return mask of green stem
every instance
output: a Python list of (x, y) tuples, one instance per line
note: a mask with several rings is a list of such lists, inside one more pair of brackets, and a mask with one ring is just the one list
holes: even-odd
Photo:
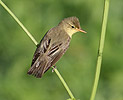
[[(30, 38), (35, 45), (37, 45), (38, 44), (36, 40), (34, 38), (30, 33), (19, 20), (12, 12), (4, 3), (0, 0), (0, 3), (3, 7), (14, 19), (21, 27), (26, 33)], [(57, 75), (61, 81), (68, 93), (71, 98), (71, 100), (75, 100), (75, 99), (73, 95), (68, 86), (60, 74), (58, 70), (54, 68), (54, 70)]]
[(100, 40), (99, 49), (97, 60), (96, 71), (94, 83), (92, 92), (90, 100), (94, 100), (95, 98), (96, 93), (98, 85), (100, 74), (101, 69), (102, 57), (104, 45), (105, 39), (106, 29), (108, 16), (109, 4), (109, 0), (105, 0), (104, 7), (103, 18), (102, 25), (101, 36)]
[(61, 81), (67, 91), (70, 96), (72, 100), (76, 100), (75, 99), (73, 95), (65, 81), (56, 68), (52, 67), (55, 72)]
[(0, 3), (4, 8), (14, 19), (20, 26), (30, 38), (33, 42), (36, 46), (38, 44), (36, 40), (34, 38), (30, 33), (19, 20), (12, 12), (4, 3), (0, 0)]

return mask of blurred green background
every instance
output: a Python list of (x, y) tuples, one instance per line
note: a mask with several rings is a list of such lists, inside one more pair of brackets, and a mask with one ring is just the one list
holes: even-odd
[[(104, 0), (3, 0), (8, 6), (33, 35), (38, 42), (39, 42), (45, 33), (51, 28), (55, 26), (64, 18), (71, 16), (76, 16), (80, 19), (81, 27), (88, 32), (85, 34), (78, 33), (74, 35), (71, 42), (70, 47), (66, 53), (58, 63), (56, 64), (58, 69), (68, 84), (74, 95), (77, 99), (84, 100), (89, 100), (91, 93), (95, 74), (97, 54), (100, 36), (102, 17)], [(51, 72), (51, 68), (41, 79), (36, 79), (35, 77), (27, 75), (27, 72), (30, 67), (34, 51), (35, 51), (36, 47), (33, 43), (25, 33), (1, 5), (0, 6), (0, 100), (65, 100), (69, 98), (68, 94), (61, 83), (56, 74)], [(96, 97), (96, 100), (123, 100), (123, 0), (110, 0), (110, 5), (108, 21), (107, 31), (104, 50), (100, 81)]]

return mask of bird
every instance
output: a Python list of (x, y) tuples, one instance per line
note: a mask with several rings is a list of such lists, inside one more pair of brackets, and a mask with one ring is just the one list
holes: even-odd
[(27, 74), (35, 76), (37, 78), (41, 78), (46, 71), (53, 66), (55, 66), (56, 62), (62, 57), (67, 50), (70, 44), (71, 39), (73, 34), (77, 32), (81, 32), (86, 33), (86, 31), (82, 30), (80, 26), (80, 23), (78, 18), (74, 16), (66, 18), (64, 18), (57, 26), (52, 28), (49, 30), (48, 31), (41, 40), (39, 44), (38, 44), (32, 60), (31, 66), (27, 73)]

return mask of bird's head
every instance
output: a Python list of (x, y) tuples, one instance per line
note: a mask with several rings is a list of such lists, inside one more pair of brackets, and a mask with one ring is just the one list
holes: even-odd
[(63, 28), (71, 38), (73, 34), (77, 32), (81, 32), (86, 33), (85, 31), (81, 29), (80, 23), (78, 18), (76, 17), (69, 17), (64, 19), (59, 23), (59, 27)]

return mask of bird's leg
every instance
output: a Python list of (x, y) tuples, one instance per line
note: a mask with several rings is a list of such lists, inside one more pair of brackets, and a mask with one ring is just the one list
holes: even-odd
[(53, 65), (55, 66), (51, 68), (53, 68), (52, 71), (53, 73), (56, 68), (56, 65)]

